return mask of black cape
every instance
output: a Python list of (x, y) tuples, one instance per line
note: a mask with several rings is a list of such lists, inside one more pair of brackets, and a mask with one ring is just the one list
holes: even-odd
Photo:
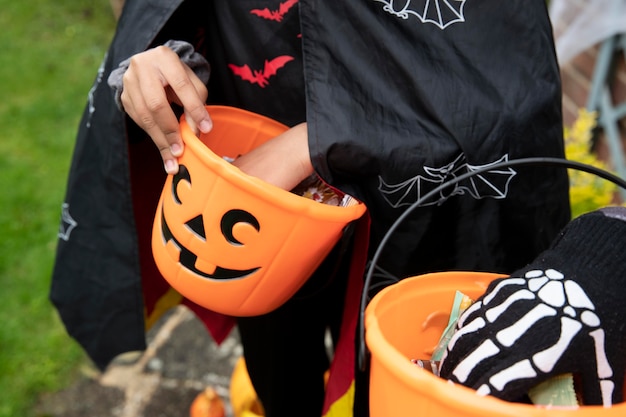
[[(415, 9), (394, 10), (396, 1), (336, 1), (300, 0), (304, 79), (293, 81), (306, 92), (306, 118), (309, 128), (309, 146), (315, 170), (326, 182), (364, 201), (371, 215), (372, 250), (402, 211), (432, 188), (475, 167), (528, 156), (563, 157), (560, 81), (550, 25), (543, 0), (428, 2), (432, 4), (456, 4), (456, 9), (425, 10), (423, 1), (410, 0)], [(145, 315), (156, 306), (146, 304), (146, 275), (158, 275), (149, 248), (149, 231), (164, 176), (159, 154), (149, 140), (135, 140), (142, 135), (117, 107), (105, 80), (118, 63), (136, 53), (170, 39), (187, 40), (198, 46), (198, 36), (210, 34), (204, 19), (209, 1), (128, 0), (114, 37), (92, 90), (79, 129), (67, 186), (50, 297), (70, 333), (102, 369), (119, 353), (145, 349)], [(391, 239), (380, 265), (400, 278), (426, 271), (458, 269), (509, 272), (532, 260), (570, 219), (566, 171), (559, 169), (519, 169), (495, 173), (480, 183), (466, 183), (446, 191), (416, 210)], [(297, 109), (290, 121), (295, 123), (303, 109)], [(212, 333), (218, 337), (228, 330), (226, 326)], [(236, 100), (222, 100), (224, 104), (236, 105)]]

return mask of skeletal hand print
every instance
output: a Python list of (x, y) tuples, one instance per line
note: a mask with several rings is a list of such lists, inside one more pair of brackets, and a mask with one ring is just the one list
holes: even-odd
[[(569, 224), (550, 250), (545, 252), (530, 266), (508, 277), (494, 281), (483, 296), (462, 315), (442, 363), (440, 376), (475, 389), (479, 395), (490, 395), (513, 401), (522, 399), (529, 389), (552, 376), (572, 372), (581, 375), (584, 403), (609, 406), (622, 400), (626, 352), (626, 310), (625, 306), (626, 223), (609, 217), (586, 215)], [(607, 231), (622, 233), (613, 240)], [(596, 233), (598, 228), (604, 232)]]

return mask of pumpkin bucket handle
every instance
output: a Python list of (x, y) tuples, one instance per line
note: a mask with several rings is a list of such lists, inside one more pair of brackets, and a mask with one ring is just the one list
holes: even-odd
[(492, 170), (518, 166), (529, 166), (562, 167), (590, 173), (609, 181), (626, 190), (626, 180), (607, 171), (594, 166), (562, 158), (540, 157), (528, 157), (501, 162), (473, 170), (441, 184), (420, 198), (405, 210), (392, 225), (382, 238), (370, 262), (365, 278), (360, 302), (358, 322), (358, 363), (360, 371), (366, 371), (370, 356), (365, 341), (365, 312), (368, 302), (368, 295), (372, 278), (383, 249), (395, 231), (412, 212), (423, 203), (447, 188), (468, 179)]

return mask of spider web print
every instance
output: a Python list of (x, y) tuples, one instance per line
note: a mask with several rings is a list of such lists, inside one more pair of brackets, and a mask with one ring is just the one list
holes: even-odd
[(383, 9), (387, 12), (403, 19), (408, 19), (410, 15), (414, 15), (420, 19), (422, 23), (431, 23), (443, 30), (451, 24), (465, 21), (463, 11), (466, 0), (373, 0), (384, 4)]

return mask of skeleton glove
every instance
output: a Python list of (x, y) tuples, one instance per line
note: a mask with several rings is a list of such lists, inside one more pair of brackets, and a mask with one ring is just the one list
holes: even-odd
[(462, 315), (443, 359), (440, 373), (442, 377), (475, 389), (482, 395), (489, 394), (505, 400), (516, 401), (523, 399), (530, 388), (555, 375), (571, 373), (580, 377), (584, 405), (601, 404), (607, 407), (623, 400), (623, 389), (626, 355), (626, 208), (611, 207), (583, 215), (569, 223), (546, 251), (539, 255), (531, 264), (507, 277), (492, 282), (485, 293)]

